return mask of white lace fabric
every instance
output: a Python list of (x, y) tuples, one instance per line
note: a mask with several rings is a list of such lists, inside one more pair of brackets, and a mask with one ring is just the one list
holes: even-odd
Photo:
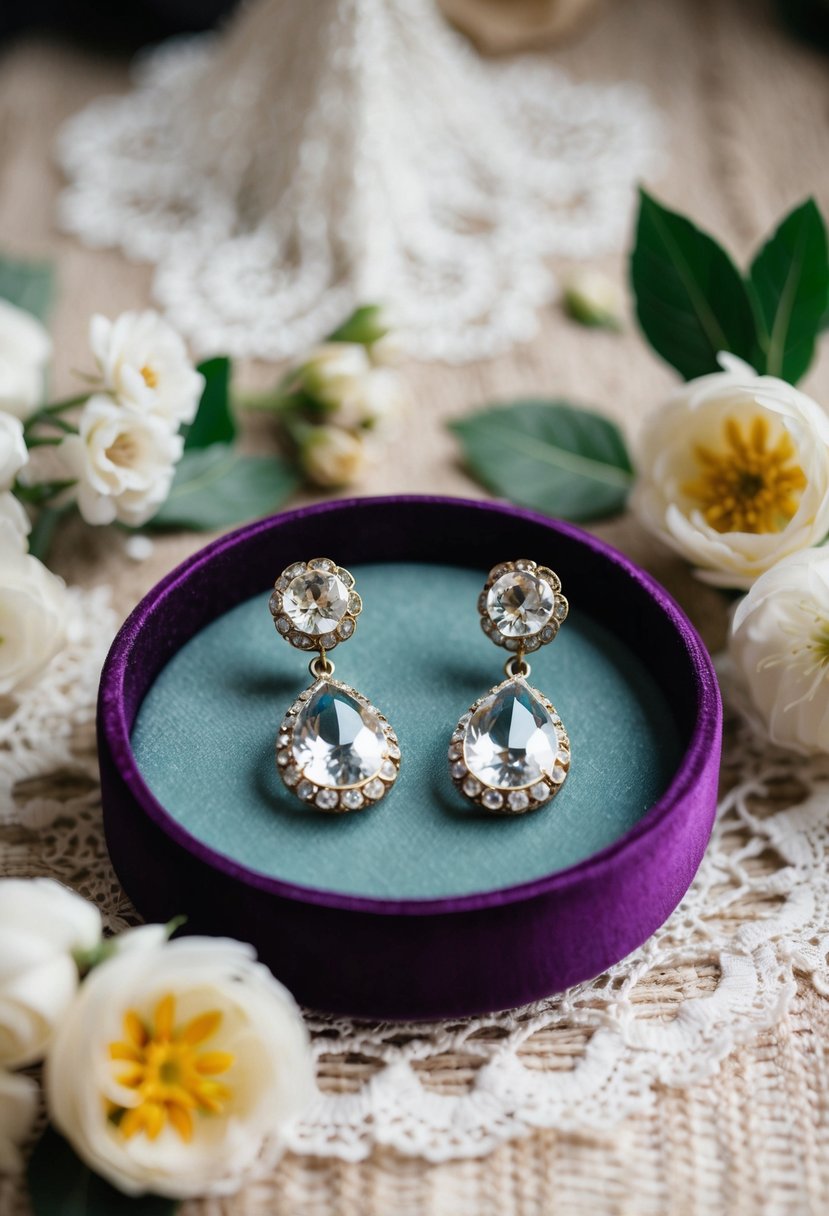
[[(689, 1087), (712, 1076), (729, 1053), (780, 1021), (794, 993), (797, 978), (829, 996), (829, 758), (808, 761), (772, 750), (743, 727), (732, 725), (727, 734), (722, 796), (714, 834), (694, 883), (676, 912), (644, 946), (597, 979), (525, 1008), (470, 1019), (418, 1024), (367, 1023), (307, 1011), (321, 1094), (308, 1116), (289, 1131), (288, 1144), (296, 1153), (358, 1161), (380, 1144), (435, 1162), (486, 1155), (500, 1143), (544, 1128), (601, 1133), (654, 1104), (658, 1086)], [(0, 724), (0, 829), (6, 842), (0, 874), (51, 875), (97, 901), (110, 932), (124, 927), (134, 917), (106, 857), (91, 729), (98, 672), (115, 622), (106, 591), (74, 592), (72, 640), (39, 683), (8, 704)]]
[(574, 83), (542, 56), (487, 63), (446, 23), (431, 0), (262, 0), (244, 9), (227, 34), (169, 43), (144, 59), (128, 97), (99, 99), (66, 124), (59, 140), (59, 159), (70, 182), (59, 203), (61, 224), (92, 246), (120, 246), (130, 257), (156, 263), (154, 292), (171, 319), (200, 352), (277, 359), (302, 353), (362, 302), (387, 304), (413, 354), (459, 362), (488, 356), (534, 335), (537, 308), (556, 294), (547, 255), (586, 257), (616, 249), (627, 231), (635, 182), (653, 166), (660, 144), (660, 124), (644, 92), (636, 86)]

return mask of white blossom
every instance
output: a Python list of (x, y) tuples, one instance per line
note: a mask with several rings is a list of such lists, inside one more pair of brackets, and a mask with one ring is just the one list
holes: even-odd
[(133, 935), (128, 947), (93, 969), (55, 1037), (46, 1068), (47, 1103), (52, 1121), (90, 1168), (130, 1195), (148, 1192), (173, 1197), (231, 1194), (251, 1178), (268, 1170), (281, 1152), (284, 1125), (303, 1110), (315, 1092), (307, 1032), (291, 996), (256, 959), (251, 947), (219, 938), (186, 937), (167, 943), (147, 933)]
[(829, 418), (815, 401), (782, 380), (757, 374), (741, 361), (726, 355), (720, 357), (725, 370), (685, 383), (645, 425), (637, 457), (637, 478), (630, 504), (646, 527), (699, 568), (699, 577), (717, 585), (745, 588), (784, 556), (821, 542), (829, 532)]
[(22, 521), (15, 522), (15, 512), (7, 497), (0, 504), (8, 514), (0, 517), (0, 663), (0, 694), (6, 694), (32, 681), (47, 665), (63, 646), (66, 638), (66, 591), (63, 581), (50, 572), (39, 560), (25, 551)]
[(108, 397), (96, 393), (84, 406), (79, 422), (79, 434), (67, 436), (58, 449), (67, 477), (75, 480), (78, 507), (84, 519), (92, 525), (108, 524), (115, 519), (136, 527), (152, 518), (168, 495), (177, 463), (183, 451), (183, 438), (171, 430), (164, 418), (152, 413), (142, 414), (121, 408)]
[(46, 369), (52, 353), (52, 343), (49, 334), (37, 318), (7, 301), (0, 298), (0, 410), (14, 415), (21, 419), (27, 418), (43, 401)]
[(805, 549), (784, 559), (758, 578), (747, 595), (735, 608), (728, 647), (737, 698), (748, 708), (748, 716), (763, 728), (774, 743), (805, 754), (829, 751), (829, 547)]
[(96, 946), (101, 937), (101, 919), (96, 907), (70, 890), (49, 879), (0, 879), (0, 1067), (15, 1068), (35, 1062), (44, 1056), (58, 1023), (64, 1018), (78, 988), (78, 971), (72, 952), (89, 950)]
[(165, 420), (173, 429), (194, 420), (205, 384), (203, 375), (195, 370), (181, 336), (155, 311), (147, 310), (142, 312), (124, 312), (114, 322), (100, 315), (93, 316), (90, 323), (90, 345), (103, 379), (103, 387), (111, 392), (123, 409), (142, 414), (150, 414)]

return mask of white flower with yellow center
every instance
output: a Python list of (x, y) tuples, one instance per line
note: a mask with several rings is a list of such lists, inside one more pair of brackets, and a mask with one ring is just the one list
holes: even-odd
[(79, 434), (67, 436), (56, 451), (67, 477), (75, 481), (78, 507), (83, 518), (92, 525), (107, 524), (117, 520), (136, 527), (153, 517), (168, 495), (177, 463), (183, 451), (183, 438), (171, 430), (164, 420), (152, 414), (142, 415), (123, 410), (108, 397), (98, 394), (91, 397), (84, 407), (79, 422)]
[(52, 351), (52, 341), (47, 331), (36, 317), (0, 298), (0, 409), (21, 419), (27, 418), (43, 401), (46, 370)]
[(829, 532), (829, 418), (815, 401), (778, 378), (760, 376), (734, 356), (721, 355), (724, 370), (692, 381), (680, 388), (647, 423), (641, 438), (636, 462), (638, 474), (630, 504), (646, 527), (698, 567), (699, 577), (717, 585), (748, 588), (758, 576), (788, 554), (821, 542)]
[(805, 754), (829, 752), (829, 548), (817, 547), (791, 555), (762, 575), (734, 611), (728, 648), (737, 697), (748, 710), (748, 716), (761, 725), (772, 742)]
[(174, 429), (193, 421), (204, 389), (204, 377), (193, 366), (181, 336), (154, 310), (139, 312), (124, 312), (114, 322), (100, 315), (93, 316), (90, 323), (90, 345), (103, 378), (103, 385), (125, 409), (144, 414), (148, 413), (165, 420)]
[(250, 1178), (266, 1171), (280, 1154), (283, 1127), (306, 1107), (315, 1092), (307, 1032), (291, 996), (256, 959), (251, 947), (223, 939), (189, 937), (162, 944), (154, 934), (136, 934), (128, 947), (92, 970), (56, 1036), (46, 1066), (47, 1099), (52, 1120), (88, 1166), (128, 1194), (149, 1192), (172, 1197), (231, 1194)]

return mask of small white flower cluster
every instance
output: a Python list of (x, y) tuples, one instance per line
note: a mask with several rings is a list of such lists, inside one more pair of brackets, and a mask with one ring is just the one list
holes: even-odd
[(396, 359), (398, 351), (386, 319), (378, 307), (368, 306), (356, 312), (343, 329), (346, 335), (352, 327), (359, 340), (332, 339), (312, 349), (291, 379), (294, 392), (285, 399), (286, 404), (311, 402), (313, 414), (312, 422), (297, 430), (299, 459), (303, 471), (311, 482), (321, 487), (341, 487), (359, 480), (380, 441), (390, 434), (406, 408), (407, 399), (401, 377), (388, 365)]
[[(228, 939), (185, 937), (170, 942), (162, 926), (147, 926), (103, 943), (99, 913), (90, 903), (51, 880), (0, 879), (0, 1173), (22, 1169), (21, 1147), (30, 1134), (37, 1105), (36, 1082), (11, 1070), (45, 1059), (45, 1092), (50, 1120), (90, 1168), (127, 1194), (153, 1193), (174, 1198), (230, 1194), (269, 1167), (280, 1154), (284, 1125), (304, 1110), (315, 1093), (307, 1030), (291, 996), (256, 959), (252, 948)], [(93, 967), (81, 983), (79, 965)]]
[(677, 391), (647, 423), (639, 444), (638, 473), (631, 504), (644, 526), (696, 566), (699, 577), (710, 583), (748, 591), (733, 615), (729, 642), (730, 670), (735, 697), (775, 743), (804, 753), (829, 751), (829, 549), (821, 548), (829, 533), (829, 417), (814, 400), (780, 379), (761, 375), (733, 356), (721, 355), (723, 371), (692, 380)]
[(204, 387), (204, 378), (192, 365), (181, 337), (155, 311), (126, 312), (112, 322), (101, 316), (92, 317), (89, 340), (101, 379), (101, 387), (83, 405), (76, 435), (68, 435), (54, 452), (59, 475), (74, 481), (78, 507), (84, 520), (96, 526), (117, 520), (135, 527), (150, 519), (166, 499), (183, 446), (180, 426), (193, 422)]

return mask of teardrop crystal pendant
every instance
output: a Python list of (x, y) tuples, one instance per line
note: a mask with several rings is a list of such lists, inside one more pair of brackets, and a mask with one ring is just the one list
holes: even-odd
[(567, 776), (570, 765), (570, 743), (562, 722), (553, 705), (520, 674), (507, 679), (480, 698), (460, 720), (451, 740), (449, 751), (450, 774), (457, 789), (468, 799), (489, 811), (504, 814), (520, 814), (544, 804), (559, 792)]
[(397, 779), (400, 763), (400, 749), (393, 729), (381, 712), (356, 690), (324, 674), (288, 709), (277, 738), (277, 767), (284, 784), (301, 799), (327, 812), (353, 811), (381, 800)]

